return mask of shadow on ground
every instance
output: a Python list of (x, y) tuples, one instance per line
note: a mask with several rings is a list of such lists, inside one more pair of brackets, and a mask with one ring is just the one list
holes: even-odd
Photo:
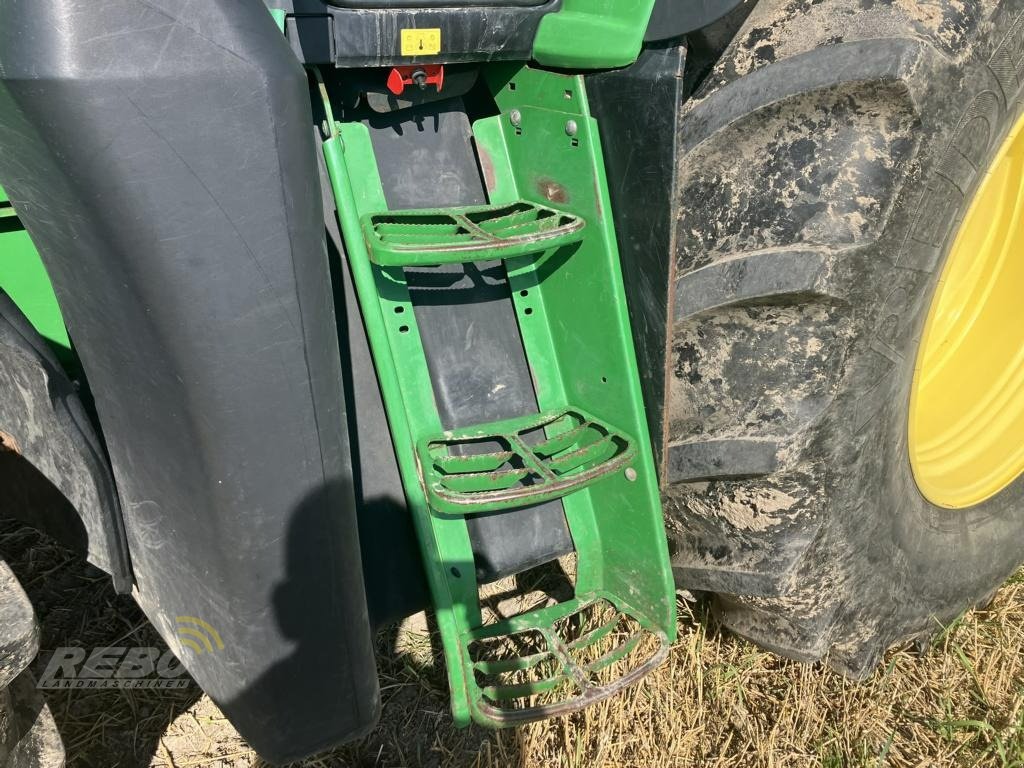
[[(0, 519), (0, 557), (8, 562), (31, 599), (41, 625), (40, 654), (33, 668), (38, 678), (54, 649), (70, 646), (86, 648), (131, 646), (156, 647), (163, 653), (166, 647), (130, 596), (116, 594), (108, 576), (58, 544), (21, 523)], [(63, 738), (70, 767), (129, 768), (149, 765), (168, 723), (195, 704), (202, 692), (189, 680), (189, 687), (178, 690), (50, 690), (43, 691)]]
[[(219, 711), (190, 679), (188, 688), (177, 690), (44, 690), (64, 742), (70, 768), (145, 768), (149, 767), (260, 768), (266, 766), (242, 740)], [(451, 721), (446, 674), (432, 629), (421, 616), (402, 628), (393, 625), (375, 637), (384, 712), (376, 729), (367, 736), (330, 753), (295, 765), (313, 768), (344, 768), (360, 766), (471, 766), (481, 753), (493, 755), (495, 763), (511, 767), (521, 764), (519, 739), (513, 732), (498, 733), (474, 727), (457, 731)], [(32, 601), (41, 625), (41, 654), (32, 668), (39, 677), (55, 648), (78, 646), (90, 650), (97, 647), (142, 646), (167, 650), (164, 643), (130, 596), (116, 594), (108, 576), (54, 541), (19, 522), (0, 518), (0, 557), (9, 563)]]

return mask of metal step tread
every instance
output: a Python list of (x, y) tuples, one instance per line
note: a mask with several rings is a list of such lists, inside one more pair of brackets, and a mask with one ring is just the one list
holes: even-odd
[(629, 464), (637, 454), (636, 441), (619, 430), (579, 409), (571, 408), (510, 419), (448, 432), (421, 442), (418, 448), (423, 483), (433, 508), (442, 513), (461, 515), (536, 504), (574, 492)]
[(580, 216), (524, 201), (509, 204), (438, 209), (391, 211), (369, 214), (362, 217), (362, 227), (372, 260), (380, 266), (421, 266), (512, 258), (562, 247), (582, 240), (585, 223)]
[(463, 637), (464, 662), (470, 670), (470, 704), (478, 719), (501, 727), (516, 725), (576, 711), (618, 693), (656, 668), (667, 656), (670, 644), (666, 636), (616, 596), (598, 591), (472, 630)]

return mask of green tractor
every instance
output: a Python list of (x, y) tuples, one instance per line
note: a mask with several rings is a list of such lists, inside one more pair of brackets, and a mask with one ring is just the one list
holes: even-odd
[[(81, 553), (134, 597), (169, 647), (261, 756), (280, 763), (322, 751), (373, 729), (381, 706), (372, 635), (429, 605), (442, 643), (455, 723), (507, 727), (576, 710), (625, 690), (664, 660), (675, 637), (676, 589), (707, 594), (724, 626), (780, 654), (866, 677), (893, 643), (926, 639), (964, 608), (984, 602), (1024, 558), (1024, 118), (1024, 1), (853, 0), (0, 0), (0, 514), (27, 522)], [(40, 645), (32, 607), (10, 569), (0, 560), (0, 766), (61, 765), (63, 750), (28, 668)], [(559, 582), (541, 607), (496, 617), (481, 609), (481, 595), (540, 570)]]

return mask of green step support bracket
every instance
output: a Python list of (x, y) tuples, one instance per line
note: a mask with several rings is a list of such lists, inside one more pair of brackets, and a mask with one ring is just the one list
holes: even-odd
[[(476, 122), (472, 129), (488, 192), (487, 207), (389, 212), (367, 128), (361, 123), (335, 123), (322, 79), (320, 83), (331, 134), (322, 144), (345, 244), (394, 440), (403, 484), (422, 549), (445, 655), (456, 723), (506, 726), (572, 711), (609, 696), (642, 677), (664, 659), (675, 636), (675, 596), (656, 477), (629, 323), (597, 127), (589, 112), (582, 78), (516, 65), (494, 65), (484, 72), (500, 113)], [(405, 267), (503, 259), (541, 413), (446, 432), (440, 421), (404, 271)], [(570, 600), (484, 624), (466, 516), (527, 505), (561, 497), (576, 551), (575, 596)]]
[(562, 9), (546, 16), (542, 20), (534, 43), (533, 58), (543, 66), (570, 69), (594, 69), (623, 67), (632, 64), (638, 57), (653, 9), (654, 0), (564, 0)]

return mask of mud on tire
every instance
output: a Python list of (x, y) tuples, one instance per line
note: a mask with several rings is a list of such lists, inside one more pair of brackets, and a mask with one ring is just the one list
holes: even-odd
[(0, 559), (0, 768), (59, 768), (64, 765), (64, 752), (59, 734), (49, 709), (40, 696), (31, 673), (27, 668), (38, 652), (38, 627), (32, 606), (13, 573), (4, 561)]
[(1024, 2), (835, 0), (762, 0), (687, 109), (679, 171), (682, 177), (668, 379), (669, 421), (664, 493), (675, 572), (680, 586), (715, 593), (715, 609), (726, 626), (770, 649), (803, 661), (826, 657), (832, 666), (855, 677), (869, 674), (892, 643), (933, 633), (960, 611), (988, 597), (1024, 558), (1024, 479), (1019, 478), (995, 497), (966, 510), (938, 509), (920, 495), (911, 471), (906, 438), (910, 386), (920, 335), (948, 246), (990, 159), (1018, 114), (1024, 68)]

